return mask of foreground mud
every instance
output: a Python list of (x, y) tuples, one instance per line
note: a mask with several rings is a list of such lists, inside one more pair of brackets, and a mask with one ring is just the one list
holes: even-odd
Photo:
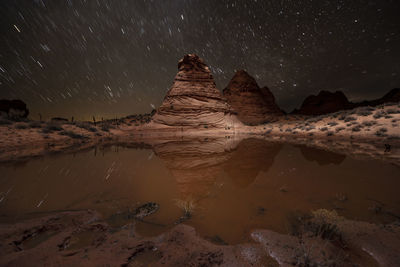
[(154, 237), (142, 237), (135, 230), (135, 221), (118, 228), (110, 226), (95, 211), (73, 211), (42, 215), (13, 224), (0, 224), (0, 265), (5, 266), (158, 266), (323, 266), (396, 266), (400, 261), (400, 224), (379, 225), (342, 219), (335, 221), (324, 221), (324, 223), (336, 223), (335, 233), (325, 237), (321, 232), (315, 233), (311, 228), (301, 227), (301, 232), (286, 235), (267, 230), (255, 230), (251, 235), (254, 242), (236, 245), (218, 245), (204, 239), (196, 234), (194, 228), (181, 224), (173, 227), (166, 232)]

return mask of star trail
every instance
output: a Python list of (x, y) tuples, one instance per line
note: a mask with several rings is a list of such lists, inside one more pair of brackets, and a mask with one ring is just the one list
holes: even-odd
[(45, 116), (72, 116), (83, 119), (93, 115), (111, 117), (148, 112), (159, 106), (177, 71), (177, 62), (184, 54), (195, 53), (202, 57), (212, 70), (217, 86), (221, 90), (226, 86), (236, 70), (245, 69), (256, 79), (260, 86), (268, 86), (275, 96), (278, 104), (287, 111), (299, 106), (304, 98), (321, 90), (342, 91), (353, 101), (379, 97), (400, 84), (400, 21), (398, 17), (400, 6), (396, 1), (215, 1), (203, 0), (193, 1), (175, 0), (163, 1), (125, 0), (113, 1), (97, 0), (35, 1), (3, 0), (0, 4), (0, 98), (18, 98), (26, 102), (31, 111), (31, 117), (37, 119), (39, 112)]

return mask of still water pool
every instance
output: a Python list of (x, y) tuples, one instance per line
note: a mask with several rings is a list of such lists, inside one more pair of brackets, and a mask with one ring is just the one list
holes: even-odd
[(285, 233), (290, 231), (291, 218), (322, 208), (336, 211), (346, 218), (379, 223), (392, 222), (400, 212), (400, 170), (398, 166), (375, 160), (357, 160), (347, 156), (304, 146), (297, 146), (254, 139), (246, 139), (235, 145), (227, 145), (225, 140), (178, 141), (160, 142), (152, 147), (138, 149), (125, 145), (99, 147), (73, 154), (60, 154), (14, 163), (4, 163), (0, 165), (0, 223), (16, 222), (24, 219), (58, 211), (91, 209), (100, 212), (105, 220), (116, 229), (133, 222), (131, 213), (142, 204), (152, 202), (159, 204), (159, 209), (154, 213), (134, 223), (137, 232), (148, 237), (159, 234), (180, 222), (194, 226), (200, 235), (216, 242), (233, 244), (248, 241), (252, 229), (263, 228)]

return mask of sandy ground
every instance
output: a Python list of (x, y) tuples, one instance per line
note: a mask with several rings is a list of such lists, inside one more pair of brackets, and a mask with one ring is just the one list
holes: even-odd
[(197, 128), (170, 127), (153, 123), (150, 117), (132, 116), (115, 121), (99, 122), (95, 125), (90, 122), (46, 122), (28, 121), (16, 122), (4, 120), (0, 120), (0, 161), (6, 161), (22, 159), (34, 156), (42, 156), (50, 153), (76, 151), (98, 145), (122, 142), (129, 143), (142, 142), (150, 145), (164, 140), (199, 136), (234, 139), (237, 143), (246, 138), (260, 138), (277, 142), (286, 142), (306, 145), (360, 157), (366, 156), (389, 161), (400, 166), (400, 104), (388, 104), (383, 106), (373, 107), (363, 107), (316, 117), (294, 116), (281, 117), (278, 121), (256, 126), (247, 126), (235, 121), (225, 128), (212, 129), (201, 126)]

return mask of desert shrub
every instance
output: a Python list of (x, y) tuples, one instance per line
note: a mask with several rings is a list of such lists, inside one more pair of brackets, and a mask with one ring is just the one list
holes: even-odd
[(389, 114), (399, 114), (400, 112), (400, 111), (398, 108), (397, 110), (393, 108), (390, 108), (389, 110), (388, 108), (386, 112)]
[(292, 129), (290, 128), (288, 128), (284, 131), (287, 132), (292, 132)]
[(361, 125), (357, 125), (353, 127), (352, 130), (354, 132), (359, 132), (361, 130), (362, 126)]
[(378, 112), (377, 110), (373, 116), (375, 119), (378, 119), (385, 116), (386, 115), (385, 111), (381, 110), (378, 110)]
[(322, 131), (327, 131), (329, 129), (327, 127), (323, 127), (319, 129)]
[(335, 210), (330, 211), (325, 209), (319, 209), (312, 212), (312, 218), (306, 225), (306, 230), (307, 230), (314, 234), (314, 236), (318, 236), (323, 239), (332, 240), (342, 240), (341, 234), (337, 225), (343, 218), (339, 216)]
[[(110, 129), (115, 129), (115, 126), (109, 123), (103, 123), (101, 126), (101, 130), (107, 132), (109, 132)], [(137, 123), (136, 126), (138, 126)]]
[(86, 137), (84, 135), (78, 134), (72, 131), (62, 131), (58, 134), (70, 137), (74, 139), (82, 139)]
[(75, 125), (80, 128), (84, 129), (91, 132), (97, 132), (97, 129), (94, 127), (93, 127), (91, 123), (87, 122), (76, 122)]
[(13, 123), (13, 122), (6, 118), (2, 117), (0, 117), (0, 125), (9, 125)]
[(326, 123), (328, 124), (328, 125), (333, 127), (334, 126), (338, 125), (338, 123), (333, 121), (331, 122)]
[(374, 125), (377, 123), (374, 121), (366, 121), (362, 122), (362, 125), (365, 126), (369, 127)]
[(310, 118), (306, 120), (310, 123), (315, 123), (321, 121), (321, 118), (319, 117), (313, 117), (315, 118)]
[(377, 136), (382, 137), (387, 136), (386, 131), (387, 133), (387, 128), (381, 127), (383, 128), (378, 129), (378, 131), (376, 133)]
[(15, 125), (15, 128), (18, 129), (27, 129), (28, 127), (29, 126), (25, 123), (19, 123)]
[(334, 132), (332, 131), (328, 131), (327, 134), (327, 136), (333, 136), (334, 134)]
[(393, 118), (393, 116), (389, 115), (385, 115), (384, 118), (387, 119)]
[(366, 106), (368, 107), (361, 107), (356, 109), (355, 112), (357, 115), (362, 116), (367, 116), (372, 114), (372, 111), (374, 111), (374, 108), (370, 107)]
[(46, 125), (42, 130), (43, 133), (51, 133), (55, 131), (62, 131), (63, 129), (59, 124), (52, 122), (51, 122), (47, 124)]
[(353, 116), (348, 116), (344, 119), (344, 123), (345, 122), (355, 121), (357, 119)]
[(338, 132), (339, 132), (345, 129), (344, 127), (339, 127), (335, 129), (337, 133)]
[(104, 124), (101, 126), (101, 130), (107, 132), (109, 132), (109, 128), (110, 128), (108, 124)]
[(32, 121), (28, 123), (29, 127), (32, 128), (41, 128), (42, 124), (40, 122), (36, 121)]

